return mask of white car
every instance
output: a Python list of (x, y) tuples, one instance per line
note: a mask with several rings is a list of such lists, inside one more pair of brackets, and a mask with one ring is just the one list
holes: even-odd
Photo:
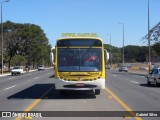
[(44, 65), (39, 65), (38, 67), (38, 71), (42, 70), (46, 70), (45, 69)]
[(23, 72), (23, 67), (19, 66), (17, 66), (13, 67), (13, 69), (11, 71), (11, 75), (17, 75), (15, 74), (23, 75), (24, 71)]

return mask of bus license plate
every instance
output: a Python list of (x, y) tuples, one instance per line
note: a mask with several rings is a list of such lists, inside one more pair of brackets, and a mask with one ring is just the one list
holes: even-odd
[(84, 83), (76, 83), (77, 88), (78, 87), (80, 87), (84, 86)]

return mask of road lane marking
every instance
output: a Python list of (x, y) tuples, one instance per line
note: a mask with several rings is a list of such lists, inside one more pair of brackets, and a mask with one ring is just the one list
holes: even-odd
[(136, 84), (140, 84), (140, 83), (135, 81), (131, 81), (131, 82)]
[(14, 86), (11, 86), (7, 88), (3, 89), (5, 90), (12, 89), (10, 88), (16, 87), (16, 85), (12, 85)]
[(14, 76), (13, 78), (9, 78), (9, 80), (16, 78)]
[[(135, 112), (129, 107), (117, 96), (108, 88), (106, 86), (105, 89), (111, 96), (113, 96), (114, 99), (123, 107), (132, 115), (130, 116), (134, 116), (135, 114)], [(139, 117), (133, 117), (137, 120), (143, 120)]]
[[(30, 109), (33, 109), (41, 100), (43, 98), (55, 87), (53, 85), (51, 88), (47, 90), (44, 94), (34, 101), (24, 110), (24, 112), (28, 112), (32, 110)], [(14, 120), (21, 120), (22, 118), (23, 117), (18, 117)]]
[(37, 77), (33, 79), (38, 79), (40, 77)]
[(116, 76), (118, 75), (114, 75), (112, 76)]

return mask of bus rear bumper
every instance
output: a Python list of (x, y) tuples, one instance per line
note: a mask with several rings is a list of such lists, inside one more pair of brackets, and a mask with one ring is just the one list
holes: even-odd
[(100, 89), (104, 89), (105, 87), (105, 79), (103, 78), (98, 79), (93, 81), (66, 81), (62, 79), (55, 79), (55, 89), (60, 90), (91, 90)]

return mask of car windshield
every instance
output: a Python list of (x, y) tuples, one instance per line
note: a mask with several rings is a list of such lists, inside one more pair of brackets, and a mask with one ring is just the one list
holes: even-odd
[(39, 65), (39, 67), (45, 67), (43, 65)]
[(20, 67), (16, 66), (18, 67), (14, 67), (13, 69), (20, 69)]
[(121, 68), (128, 68), (126, 66), (122, 66)]
[(100, 48), (59, 48), (58, 51), (58, 70), (61, 71), (67, 72), (72, 71), (101, 71), (102, 67), (102, 49)]

